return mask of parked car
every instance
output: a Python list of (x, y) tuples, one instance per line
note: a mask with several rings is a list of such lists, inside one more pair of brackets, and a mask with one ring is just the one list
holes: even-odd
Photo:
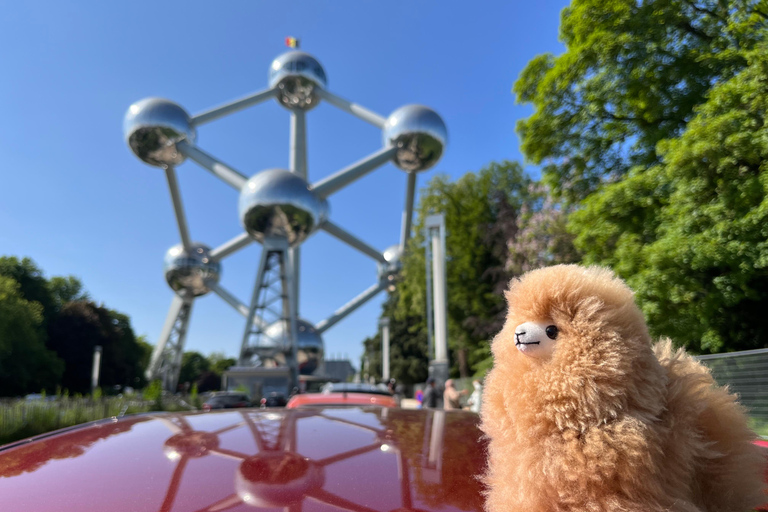
[(344, 512), (432, 512), (483, 511), (482, 486), (478, 478), (485, 466), (485, 445), (474, 414), (459, 411), (390, 409), (381, 407), (314, 407), (299, 409), (248, 409), (185, 413), (155, 413), (104, 420), (0, 447), (0, 493), (3, 511), (160, 512), (224, 511), (245, 512), (279, 508), (286, 512), (313, 511)]
[(215, 409), (238, 408), (251, 406), (251, 402), (248, 396), (242, 393), (232, 392), (218, 392), (213, 394), (203, 402), (202, 407), (203, 411), (209, 411)]
[(275, 407), (285, 407), (288, 401), (285, 395), (275, 392), (271, 392), (269, 395), (260, 399), (260, 408)]
[(390, 407), (397, 407), (396, 399), (386, 388), (368, 384), (354, 383), (326, 383), (320, 393), (306, 393), (295, 395), (289, 400), (286, 407), (293, 408), (312, 406), (329, 406), (333, 405), (356, 406), (360, 405)]

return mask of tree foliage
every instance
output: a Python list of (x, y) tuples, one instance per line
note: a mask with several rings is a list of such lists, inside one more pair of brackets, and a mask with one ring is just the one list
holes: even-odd
[(28, 301), (38, 303), (42, 308), (42, 324), (44, 328), (50, 319), (54, 316), (56, 309), (56, 304), (48, 283), (41, 269), (29, 258), (18, 259), (17, 257), (8, 257), (4, 256), (0, 258), (0, 275), (8, 277), (14, 280), (19, 286), (18, 290), (22, 298)]
[(713, 83), (729, 79), (746, 66), (745, 52), (760, 40), (759, 29), (765, 22), (768, 11), (761, 0), (574, 0), (562, 13), (560, 37), (567, 50), (561, 55), (544, 54), (533, 59), (523, 71), (513, 89), (520, 102), (534, 105), (536, 113), (518, 123), (524, 155), (534, 163), (543, 165), (544, 178), (553, 191), (573, 201), (582, 199), (598, 188), (601, 183), (620, 179), (636, 166), (646, 168), (660, 162), (655, 149), (658, 141), (679, 135), (691, 118), (695, 106), (703, 102)]
[(54, 319), (49, 328), (49, 345), (65, 363), (65, 369), (61, 382), (61, 386), (73, 392), (89, 392), (91, 373), (95, 346), (102, 346), (100, 381), (101, 387), (124, 386), (138, 386), (143, 380), (141, 364), (143, 350), (137, 342), (127, 316), (89, 301), (74, 301), (66, 304)]
[(195, 351), (187, 351), (182, 354), (182, 362), (179, 375), (179, 385), (188, 385), (190, 386), (199, 379), (206, 372), (210, 370), (210, 362), (205, 356)]
[(47, 388), (53, 390), (63, 372), (63, 365), (56, 355), (45, 347), (45, 335), (42, 328), (43, 318), (43, 308), (39, 303), (27, 300), (20, 294), (20, 285), (12, 278), (0, 274), (0, 393), (6, 396), (18, 395)]
[(102, 359), (101, 382), (102, 386), (124, 385), (139, 386), (143, 384), (142, 367), (143, 352), (134, 335), (127, 315), (91, 303), (81, 281), (73, 276), (55, 276), (47, 280), (43, 272), (30, 258), (0, 257), (0, 278), (7, 278), (6, 290), (10, 290), (0, 298), (0, 309), (7, 308), (4, 320), (6, 329), (0, 333), (0, 346), (14, 346), (15, 355), (9, 360), (0, 360), (5, 366), (0, 371), (5, 381), (0, 383), (0, 396), (33, 392), (44, 388), (51, 392), (59, 387), (74, 392), (89, 392), (94, 346), (101, 345), (104, 349)]
[(608, 186), (585, 201), (585, 208), (574, 216), (572, 224), (587, 261), (611, 265), (631, 283), (655, 334), (669, 335), (679, 343), (701, 352), (747, 349), (768, 346), (768, 318), (764, 313), (768, 300), (768, 163), (768, 129), (765, 124), (768, 111), (768, 61), (762, 48), (746, 56), (750, 65), (735, 77), (713, 88), (706, 103), (699, 108), (681, 137), (662, 142), (659, 146), (662, 162), (643, 172), (633, 172), (624, 180)]
[[(453, 183), (444, 176), (437, 176), (421, 191), (413, 236), (404, 259), (402, 276), (397, 285), (397, 306), (394, 311), (385, 311), (393, 320), (391, 366), (395, 364), (396, 345), (402, 344), (402, 349), (415, 358), (423, 351), (422, 368), (409, 370), (413, 376), (425, 377), (426, 353), (426, 286), (424, 229), (426, 217), (438, 213), (445, 214), (446, 230), (448, 317), (448, 339), (453, 375), (467, 376), (484, 372), (491, 364), (488, 340), (499, 331), (507, 313), (503, 292), (511, 278), (530, 268), (546, 264), (572, 261), (576, 258), (571, 236), (565, 229), (565, 209), (546, 196), (544, 189), (525, 174), (519, 164), (513, 162), (491, 163), (476, 173), (468, 173)], [(371, 348), (380, 343), (378, 337), (366, 341)], [(371, 359), (375, 369), (380, 360)]]
[[(423, 317), (408, 312), (398, 311), (399, 294), (397, 286), (389, 294), (383, 305), (381, 317), (389, 319), (390, 341), (390, 377), (396, 379), (398, 383), (409, 384), (424, 382), (427, 377), (427, 337), (426, 324)], [(381, 329), (377, 334), (364, 340), (364, 352), (361, 363), (362, 372), (377, 380), (382, 380), (382, 344)]]
[(214, 372), (219, 377), (232, 366), (236, 366), (237, 362), (236, 358), (229, 358), (222, 352), (212, 352), (207, 358), (210, 365), (210, 370)]

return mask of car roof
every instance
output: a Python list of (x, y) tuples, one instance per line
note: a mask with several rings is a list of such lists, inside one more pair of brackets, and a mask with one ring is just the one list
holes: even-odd
[(0, 491), (4, 510), (32, 510), (39, 512), (62, 510), (127, 512), (153, 510), (181, 512), (203, 510), (254, 511), (254, 509), (308, 507), (314, 510), (380, 512), (402, 509), (428, 511), (482, 511), (483, 500), (480, 479), (485, 463), (485, 447), (475, 414), (459, 411), (390, 409), (382, 407), (312, 408), (300, 409), (251, 409), (205, 413), (155, 413), (105, 421), (0, 449)]
[(381, 385), (382, 386), (362, 383), (345, 383), (328, 383), (323, 386), (322, 391), (324, 393), (340, 392), (357, 393), (371, 393), (391, 396), (391, 394), (385, 386)]
[(358, 393), (354, 392), (346, 393), (313, 393), (299, 394), (292, 397), (287, 404), (287, 408), (293, 408), (305, 406), (337, 406), (354, 405), (373, 406), (396, 407), (397, 404), (394, 398), (388, 394), (380, 394)]

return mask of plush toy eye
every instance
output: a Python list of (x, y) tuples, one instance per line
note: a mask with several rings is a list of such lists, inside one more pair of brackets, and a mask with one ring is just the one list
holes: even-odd
[(557, 338), (558, 334), (558, 329), (555, 325), (551, 325), (546, 327), (545, 332), (548, 337), (553, 340)]

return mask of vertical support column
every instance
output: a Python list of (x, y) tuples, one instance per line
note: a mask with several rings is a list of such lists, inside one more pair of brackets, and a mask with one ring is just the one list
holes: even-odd
[(427, 328), (427, 338), (428, 344), (427, 353), (427, 357), (429, 364), (429, 375), (432, 376), (432, 371), (431, 362), (434, 358), (433, 345), (434, 332), (433, 319), (432, 284), (432, 255), (430, 239), (430, 232), (429, 228), (425, 228), (425, 262), (426, 284), (426, 306)]
[(185, 339), (192, 308), (193, 300), (174, 295), (161, 335), (153, 351), (149, 366), (146, 371), (145, 375), (148, 380), (162, 379), (163, 388), (169, 391), (175, 392), (177, 387)]
[(433, 278), (432, 297), (434, 308), (434, 338), (435, 352), (434, 359), (430, 364), (430, 375), (434, 377), (437, 385), (442, 389), (448, 377), (449, 362), (448, 357), (447, 328), (447, 302), (445, 238), (445, 223), (444, 214), (428, 216), (425, 223), (428, 236), (426, 242), (431, 249), (432, 261), (432, 274)]
[[(265, 240), (242, 342), (239, 364), (245, 367), (254, 364), (252, 359), (255, 354), (261, 360), (279, 357), (284, 357), (291, 370), (292, 386), (298, 386), (298, 310), (294, 294), (295, 282), (293, 255), (288, 246), (287, 240), (281, 238)], [(276, 323), (282, 326), (282, 339), (276, 339), (266, 332), (267, 327)]]
[(291, 359), (290, 364), (292, 379), (292, 388), (299, 388), (298, 338), (298, 313), (297, 288), (298, 277), (295, 270), (297, 266), (295, 259), (298, 254), (298, 250), (290, 251), (287, 252), (288, 260), (285, 266), (286, 284), (286, 292), (284, 300), (288, 307), (289, 319), (289, 338), (291, 345)]
[(102, 346), (95, 346), (94, 348), (93, 363), (92, 367), (91, 390), (92, 396), (99, 384), (100, 369), (102, 352)]
[(255, 333), (257, 337), (261, 334), (266, 326), (264, 322), (259, 322), (254, 326), (254, 318), (259, 307), (262, 289), (266, 287), (264, 283), (264, 279), (268, 270), (267, 265), (269, 258), (269, 251), (266, 246), (262, 250), (257, 272), (257, 276), (247, 317), (245, 330), (241, 344), (241, 349), (237, 364), (241, 366), (247, 366), (251, 364), (252, 352), (251, 336)]
[(390, 322), (390, 318), (383, 318), (380, 320), (380, 324), (382, 331), (382, 377), (383, 381), (388, 382), (390, 378)]
[(413, 211), (416, 180), (416, 172), (409, 172), (407, 179), (406, 197), (402, 220), (400, 248), (404, 252), (410, 236), (412, 221)]
[(289, 170), (297, 174), (306, 180), (307, 178), (307, 162), (306, 139), (306, 122), (305, 111), (301, 110), (292, 110), (290, 121), (290, 141)]
[[(308, 175), (307, 164), (306, 133), (306, 113), (302, 110), (292, 110), (290, 120), (290, 142), (289, 169), (306, 180)], [(290, 258), (292, 261), (292, 272), (294, 276), (292, 293), (295, 299), (297, 315), (298, 317), (299, 290), (300, 262), (300, 247), (289, 248)]]

